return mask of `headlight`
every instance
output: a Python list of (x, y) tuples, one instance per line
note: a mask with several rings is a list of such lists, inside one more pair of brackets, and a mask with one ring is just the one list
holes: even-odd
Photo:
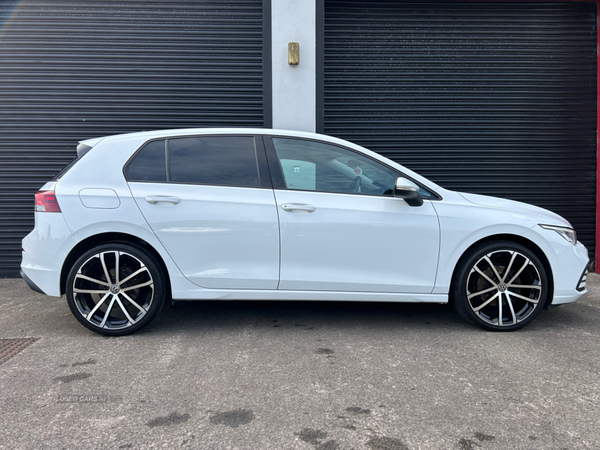
[(564, 227), (549, 225), (544, 225), (540, 224), (540, 227), (557, 232), (557, 233), (569, 242), (574, 245), (577, 243), (577, 237), (576, 233), (574, 229), (568, 227)]

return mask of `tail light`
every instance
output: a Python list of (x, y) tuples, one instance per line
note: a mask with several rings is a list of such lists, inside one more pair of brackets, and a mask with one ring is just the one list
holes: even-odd
[(35, 195), (35, 212), (61, 212), (56, 196), (54, 191), (38, 191)]

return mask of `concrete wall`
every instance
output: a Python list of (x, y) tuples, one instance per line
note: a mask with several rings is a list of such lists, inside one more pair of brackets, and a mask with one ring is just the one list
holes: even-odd
[[(316, 121), (316, 25), (316, 0), (272, 0), (272, 70), (273, 128), (314, 132)], [(300, 48), (300, 63), (296, 66), (288, 65), (288, 42), (299, 42)]]

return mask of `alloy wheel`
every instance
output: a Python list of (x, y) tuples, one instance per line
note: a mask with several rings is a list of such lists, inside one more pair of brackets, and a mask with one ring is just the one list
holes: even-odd
[(487, 253), (474, 264), (467, 277), (466, 292), (468, 303), (473, 312), (483, 321), (491, 325), (499, 327), (516, 325), (530, 317), (539, 306), (544, 294), (544, 289), (540, 272), (532, 260), (521, 252), (514, 250), (500, 250)]
[(98, 252), (84, 261), (78, 269), (74, 277), (72, 285), (72, 292), (75, 306), (82, 317), (95, 329), (99, 328), (105, 330), (121, 330), (126, 329), (140, 322), (148, 312), (154, 299), (154, 280), (147, 266), (137, 257), (128, 252), (116, 250)]

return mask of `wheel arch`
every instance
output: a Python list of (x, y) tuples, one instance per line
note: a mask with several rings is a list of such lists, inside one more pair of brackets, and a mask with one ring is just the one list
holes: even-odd
[[(541, 261), (548, 277), (549, 285), (548, 294), (543, 308), (548, 309), (553, 300), (554, 292), (554, 278), (551, 265), (546, 255), (540, 247), (534, 242), (524, 237), (512, 234), (496, 234), (494, 235), (486, 236), (471, 244), (462, 254), (455, 265), (452, 274), (450, 289), (451, 293), (456, 281), (456, 270), (462, 260), (467, 257), (474, 247), (487, 242), (498, 241), (510, 241), (522, 245), (535, 254)], [(449, 302), (453, 301), (452, 296), (449, 296)]]
[(166, 285), (166, 291), (170, 297), (171, 293), (171, 286), (169, 272), (165, 261), (156, 249), (146, 241), (138, 237), (126, 233), (118, 232), (109, 232), (92, 235), (81, 241), (72, 248), (65, 260), (61, 269), (60, 282), (60, 294), (63, 295), (66, 290), (66, 284), (69, 273), (74, 264), (80, 256), (89, 250), (98, 245), (110, 243), (125, 243), (136, 247), (149, 253), (164, 272)]

